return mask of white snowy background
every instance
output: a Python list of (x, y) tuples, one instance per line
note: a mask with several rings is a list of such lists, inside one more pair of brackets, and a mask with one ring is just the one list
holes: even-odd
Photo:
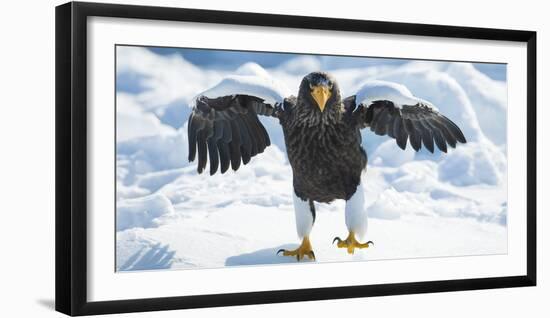
[(282, 131), (275, 119), (262, 118), (273, 144), (238, 170), (212, 176), (196, 174), (196, 163), (187, 162), (187, 118), (190, 112), (189, 103), (194, 96), (219, 82), (224, 76), (232, 74), (269, 76), (285, 83), (295, 94), (302, 77), (309, 72), (319, 70), (329, 71), (339, 82), (344, 96), (350, 95), (367, 79), (388, 80), (406, 85), (414, 95), (430, 101), (444, 114), (460, 126), (469, 142), (445, 153), (415, 152), (409, 146), (402, 152), (391, 138), (377, 136), (365, 129), (362, 143), (369, 155), (365, 184), (365, 194), (368, 201), (369, 227), (366, 239), (374, 241), (375, 246), (350, 255), (330, 243), (335, 236), (345, 237), (347, 233), (344, 221), (344, 201), (336, 201), (331, 204), (317, 204), (317, 217), (311, 238), (318, 262), (498, 254), (507, 252), (506, 204), (507, 199), (506, 126), (507, 93), (505, 65), (316, 56), (130, 47), (117, 47), (117, 158), (116, 260), (117, 270), (124, 271), (178, 268), (200, 268), (294, 262), (293, 258), (275, 255), (279, 248), (295, 248), (299, 242), (296, 234), (292, 201), (292, 175), (286, 156)]

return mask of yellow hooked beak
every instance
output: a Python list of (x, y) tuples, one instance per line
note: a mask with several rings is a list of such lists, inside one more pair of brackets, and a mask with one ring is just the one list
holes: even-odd
[(330, 88), (324, 85), (320, 85), (318, 86), (311, 86), (312, 91), (311, 92), (312, 98), (316, 101), (317, 105), (321, 111), (322, 112), (323, 112), (326, 105), (326, 103), (331, 96)]

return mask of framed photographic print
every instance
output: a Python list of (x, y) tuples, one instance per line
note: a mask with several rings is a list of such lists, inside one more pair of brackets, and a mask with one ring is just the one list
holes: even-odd
[(83, 315), (479, 289), (536, 285), (536, 134), (536, 33), (525, 31), (155, 7), (72, 2), (56, 7), (56, 310), (71, 315)]

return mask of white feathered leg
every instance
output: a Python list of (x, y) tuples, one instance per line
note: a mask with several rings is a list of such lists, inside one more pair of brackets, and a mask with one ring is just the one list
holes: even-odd
[(355, 192), (350, 199), (346, 201), (345, 214), (345, 222), (349, 232), (348, 236), (344, 241), (338, 237), (336, 237), (333, 242), (338, 242), (337, 246), (340, 248), (346, 248), (349, 254), (353, 254), (355, 248), (367, 248), (373, 243), (370, 241), (363, 243), (357, 242), (356, 235), (361, 239), (366, 236), (368, 224), (368, 217), (365, 203), (364, 190), (362, 184), (359, 184)]
[(364, 190), (362, 184), (358, 184), (356, 191), (350, 199), (346, 201), (345, 212), (345, 222), (349, 232), (354, 232), (361, 240), (366, 235), (368, 224), (368, 219), (367, 210), (365, 204)]
[(315, 212), (312, 212), (308, 201), (306, 199), (305, 201), (300, 198), (293, 192), (293, 200), (294, 204), (296, 225), (297, 233), (300, 239), (302, 239), (310, 234), (314, 222), (313, 213)]
[(288, 250), (282, 249), (277, 252), (278, 255), (281, 251), (284, 256), (295, 256), (299, 261), (307, 256), (311, 259), (315, 260), (315, 255), (313, 251), (309, 237), (314, 221), (314, 207), (312, 203), (311, 207), (308, 200), (301, 200), (294, 192), (293, 195), (294, 207), (295, 211), (296, 227), (298, 236), (303, 240), (301, 244), (296, 250)]

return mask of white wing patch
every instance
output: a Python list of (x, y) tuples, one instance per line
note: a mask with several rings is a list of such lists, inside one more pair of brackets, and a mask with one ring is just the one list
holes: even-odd
[(439, 110), (434, 105), (427, 101), (413, 95), (406, 86), (396, 83), (387, 81), (375, 80), (370, 80), (363, 83), (363, 84), (356, 94), (356, 105), (354, 111), (362, 104), (367, 107), (376, 101), (384, 100), (391, 101), (397, 107), (401, 109), (403, 105), (411, 105), (422, 104), (430, 107), (437, 111)]
[(218, 84), (207, 90), (201, 93), (196, 97), (205, 96), (209, 98), (214, 98), (233, 95), (245, 95), (254, 96), (263, 99), (265, 103), (272, 105), (283, 103), (285, 97), (290, 95), (287, 87), (283, 84), (271, 78), (265, 76), (249, 75), (231, 75), (222, 79)]

